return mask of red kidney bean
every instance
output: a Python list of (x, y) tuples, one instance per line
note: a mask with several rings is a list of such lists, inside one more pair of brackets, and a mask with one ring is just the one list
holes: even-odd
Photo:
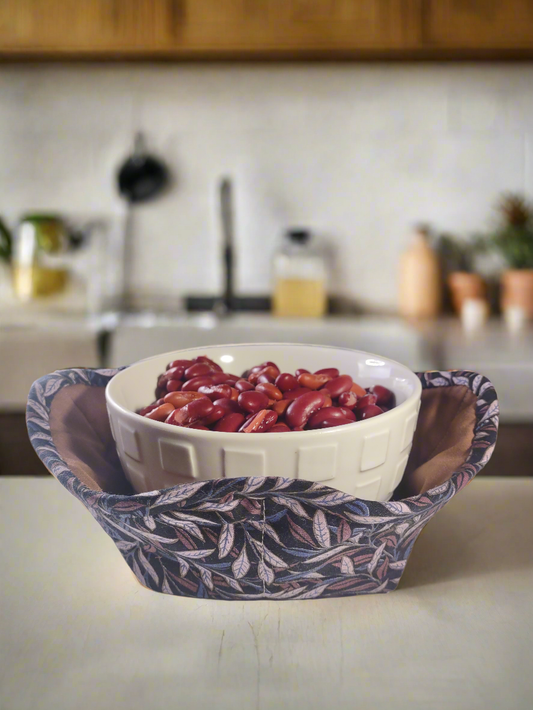
[(344, 419), (346, 418), (341, 408), (335, 407), (324, 407), (315, 412), (308, 420), (307, 424), (308, 428), (312, 429), (319, 428), (322, 421), (336, 418), (337, 419)]
[(310, 371), (304, 368), (300, 368), (296, 370), (295, 373), (296, 378), (297, 378), (302, 374), (310, 374)]
[(240, 428), (244, 421), (244, 415), (240, 413), (233, 412), (228, 414), (221, 419), (215, 424), (214, 429), (215, 431), (224, 432), (236, 432)]
[(281, 417), (285, 412), (293, 400), (282, 399), (284, 400), (275, 401), (271, 408)]
[(254, 389), (254, 387), (251, 383), (244, 379), (240, 379), (236, 382), (235, 383), (234, 388), (238, 390), (239, 392), (250, 391)]
[(182, 366), (176, 366), (166, 371), (163, 376), (165, 383), (172, 379), (181, 380), (184, 378), (185, 368)]
[(210, 431), (208, 427), (198, 422), (186, 426), (188, 427), (185, 428), (200, 430)]
[(366, 393), (365, 389), (361, 387), (361, 386), (354, 382), (349, 390), (353, 393), (359, 398), (364, 396)]
[(214, 401), (214, 405), (217, 406), (223, 407), (227, 413), (237, 413), (242, 414), (243, 412), (237, 401), (232, 400), (227, 398), (222, 398)]
[(215, 372), (210, 373), (212, 374), (206, 375), (211, 378), (213, 384), (217, 385), (218, 384), (225, 384), (227, 383), (227, 379), (225, 373)]
[(197, 362), (185, 370), (185, 375), (184, 373), (185, 380), (189, 380), (199, 376), (208, 374), (213, 371), (210, 365), (206, 364), (208, 363)]
[(167, 384), (167, 392), (169, 392), (180, 391), (182, 387), (182, 382), (178, 380), (172, 379)]
[(338, 407), (344, 414), (346, 419), (348, 419), (353, 422), (356, 421), (356, 416), (353, 411), (346, 407), (342, 406)]
[(176, 410), (173, 405), (169, 403), (164, 403), (146, 414), (146, 417), (150, 419), (163, 422), (165, 421), (170, 414)]
[(231, 374), (227, 374), (226, 377), (225, 383), (229, 384), (233, 386), (235, 385), (235, 383), (241, 379), (239, 376)]
[(326, 375), (321, 375), (306, 373), (302, 373), (298, 378), (298, 384), (303, 387), (307, 387), (312, 390), (316, 390), (320, 388), (326, 384), (331, 378)]
[(284, 392), (283, 395), (284, 399), (293, 400), (297, 398), (312, 391), (308, 388), (304, 387), (298, 387), (292, 390)]
[(275, 378), (268, 374), (259, 374), (258, 378), (257, 379), (257, 384), (262, 383), (272, 383), (272, 385), (275, 381)]
[(291, 428), (304, 426), (312, 415), (324, 405), (325, 399), (325, 395), (320, 391), (306, 393), (294, 400), (288, 408), (285, 414), (285, 421)]
[(164, 398), (158, 398), (156, 402), (154, 404), (157, 406), (159, 406), (166, 402)]
[(152, 404), (138, 410), (135, 412), (141, 416), (145, 416), (150, 412), (156, 409), (159, 405), (157, 404)]
[(338, 404), (351, 410), (356, 406), (358, 399), (355, 393), (351, 391), (341, 393), (338, 398)]
[(178, 367), (182, 367), (185, 369), (184, 370), (191, 366), (194, 362), (192, 360), (184, 359), (177, 359), (168, 364), (166, 369), (167, 371), (173, 368)]
[(270, 383), (259, 383), (256, 387), (256, 391), (260, 391), (267, 395), (271, 400), (279, 400), (283, 399), (283, 395), (281, 391), (274, 384)]
[(334, 418), (325, 419), (315, 428), (320, 429), (336, 427), (342, 426), (353, 423), (351, 420), (343, 418), (334, 417)]
[(383, 413), (383, 410), (375, 404), (370, 404), (363, 408), (357, 410), (357, 416), (358, 420), (363, 420), (377, 416)]
[(267, 407), (269, 399), (264, 393), (256, 391), (241, 392), (237, 401), (242, 409), (248, 412), (255, 413)]
[(223, 384), (219, 382), (216, 382), (214, 378), (210, 375), (202, 375), (186, 381), (182, 387), (182, 391), (198, 391), (199, 387), (204, 386), (211, 386), (217, 384)]
[(341, 374), (337, 368), (325, 368), (319, 370), (314, 373), (318, 375), (322, 374), (328, 376), (332, 379), (337, 377)]
[(275, 383), (278, 388), (283, 392), (285, 392), (296, 389), (298, 386), (298, 381), (296, 377), (289, 373), (282, 373), (276, 378)]
[(239, 393), (240, 395), (239, 391), (232, 387), (231, 388), (231, 394), (230, 399), (237, 401), (238, 399)]
[(155, 395), (156, 399), (158, 399), (166, 394), (166, 387), (157, 387), (155, 390)]
[(374, 385), (370, 390), (372, 394), (376, 395), (376, 404), (381, 407), (384, 406), (390, 407), (395, 405), (395, 396), (393, 392), (389, 389), (383, 386), (379, 385)]
[(328, 391), (329, 395), (334, 399), (344, 392), (349, 391), (353, 383), (351, 376), (347, 375), (341, 375), (340, 377), (334, 378), (329, 381), (324, 385), (324, 389)]
[(206, 356), (199, 356), (194, 359), (195, 364), (196, 363), (203, 363), (208, 364), (211, 368), (211, 369), (216, 371), (219, 372), (223, 372), (222, 368), (215, 362), (213, 360)]
[(264, 361), (266, 362), (262, 363), (261, 367), (270, 367), (274, 368), (278, 370), (278, 374), (280, 371), (280, 370), (276, 363), (275, 363), (271, 361)]
[(172, 392), (167, 394), (163, 399), (164, 402), (172, 404), (176, 408), (180, 408), (184, 406), (190, 402), (197, 399), (205, 398), (207, 396), (199, 392), (191, 391), (186, 392), (180, 391), (182, 392)]
[(373, 394), (366, 394), (358, 400), (356, 406), (357, 410), (362, 409), (370, 405), (375, 405), (377, 402), (377, 397)]
[(167, 423), (179, 426), (187, 426), (204, 419), (210, 415), (214, 408), (214, 404), (206, 397), (193, 400), (181, 408), (173, 411), (166, 420)]
[(279, 374), (279, 371), (276, 367), (268, 366), (263, 368), (257, 372), (250, 372), (248, 379), (251, 383), (255, 385), (259, 380), (259, 376), (266, 376), (268, 377), (267, 381), (271, 382), (275, 382), (275, 380)]
[(217, 385), (204, 385), (198, 388), (198, 392), (205, 395), (212, 401), (222, 398), (231, 398), (232, 388), (227, 384), (221, 384)]
[(290, 432), (291, 430), (285, 423), (281, 422), (278, 422), (272, 426), (268, 431), (267, 433), (277, 433)]
[(333, 403), (331, 396), (328, 393), (323, 390), (323, 392), (325, 395), (325, 400), (324, 407), (330, 407), (334, 404)]
[(254, 414), (254, 415), (241, 426), (240, 431), (247, 433), (258, 433), (267, 432), (276, 422), (278, 417), (277, 413), (271, 410), (263, 409)]
[(225, 408), (220, 406), (214, 406), (214, 407), (210, 415), (202, 419), (202, 423), (207, 427), (213, 424), (221, 419), (226, 416), (227, 412)]

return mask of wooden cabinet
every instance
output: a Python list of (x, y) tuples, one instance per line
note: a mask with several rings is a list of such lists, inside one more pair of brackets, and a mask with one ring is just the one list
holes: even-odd
[(330, 58), (420, 57), (424, 58), (484, 56), (504, 56), (509, 53), (533, 57), (533, 0), (0, 0), (0, 55), (4, 57), (24, 57), (165, 58)]
[(162, 0), (0, 0), (0, 51), (4, 54), (40, 55), (71, 54), (77, 55), (126, 54), (149, 53), (165, 38), (169, 25), (169, 9), (174, 3)]
[(0, 476), (28, 476), (49, 475), (47, 470), (34, 451), (29, 439), (27, 431), (24, 412), (14, 412), (8, 413), (0, 412)]
[(194, 53), (203, 49), (223, 53), (307, 56), (323, 56), (331, 53), (340, 55), (370, 52), (395, 52), (415, 47), (419, 37), (418, 0), (222, 0), (201, 0), (183, 3), (183, 12), (177, 23), (179, 28), (175, 35), (175, 50)]
[(416, 47), (419, 36), (419, 0), (0, 0), (0, 53), (16, 55), (96, 55), (201, 57), (266, 55), (273, 56), (302, 56), (375, 52), (395, 52)]
[(455, 52), (471, 53), (492, 51), (519, 52), (533, 50), (533, 0), (426, 0), (422, 7), (422, 41), (427, 48), (435, 50), (446, 49)]

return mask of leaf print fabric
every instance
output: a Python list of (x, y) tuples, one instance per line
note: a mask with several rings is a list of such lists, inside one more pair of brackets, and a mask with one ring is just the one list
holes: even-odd
[(442, 387), (467, 387), (477, 396), (475, 433), (467, 460), (447, 481), (420, 495), (384, 503), (360, 500), (322, 484), (290, 479), (254, 477), (205, 481), (179, 485), (164, 491), (122, 496), (88, 488), (73, 473), (57, 451), (50, 426), (50, 410), (53, 399), (65, 387), (81, 385), (103, 389), (118, 370), (92, 370), (74, 369), (58, 371), (35, 382), (29, 395), (27, 421), (31, 441), (40, 458), (57, 479), (86, 506), (113, 541), (140, 583), (153, 590), (172, 595), (229, 600), (282, 599), (306, 599), (387, 592), (396, 589), (416, 538), (431, 517), (477, 474), (489, 459), (496, 440), (499, 413), (495, 390), (485, 377), (469, 372), (430, 372), (419, 374), (424, 390)]

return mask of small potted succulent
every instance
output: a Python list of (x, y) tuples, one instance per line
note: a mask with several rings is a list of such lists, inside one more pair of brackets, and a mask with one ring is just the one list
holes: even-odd
[(533, 208), (526, 198), (517, 194), (506, 194), (502, 198), (498, 207), (500, 218), (500, 223), (496, 230), (488, 238), (488, 243), (501, 254), (508, 266), (501, 276), (501, 306), (502, 312), (513, 306), (521, 308), (529, 318), (533, 318)]
[(452, 306), (457, 313), (461, 312), (463, 302), (467, 299), (486, 299), (487, 291), (487, 286), (483, 277), (474, 271), (475, 256), (484, 249), (484, 241), (478, 237), (470, 240), (460, 240), (449, 234), (444, 234), (436, 241), (436, 249), (441, 260), (446, 280), (450, 293)]

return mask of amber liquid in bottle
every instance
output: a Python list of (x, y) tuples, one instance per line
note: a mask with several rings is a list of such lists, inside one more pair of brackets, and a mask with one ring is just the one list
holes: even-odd
[(273, 302), (273, 311), (275, 315), (285, 317), (320, 317), (324, 315), (326, 308), (326, 293), (324, 281), (319, 279), (278, 278), (275, 283)]

